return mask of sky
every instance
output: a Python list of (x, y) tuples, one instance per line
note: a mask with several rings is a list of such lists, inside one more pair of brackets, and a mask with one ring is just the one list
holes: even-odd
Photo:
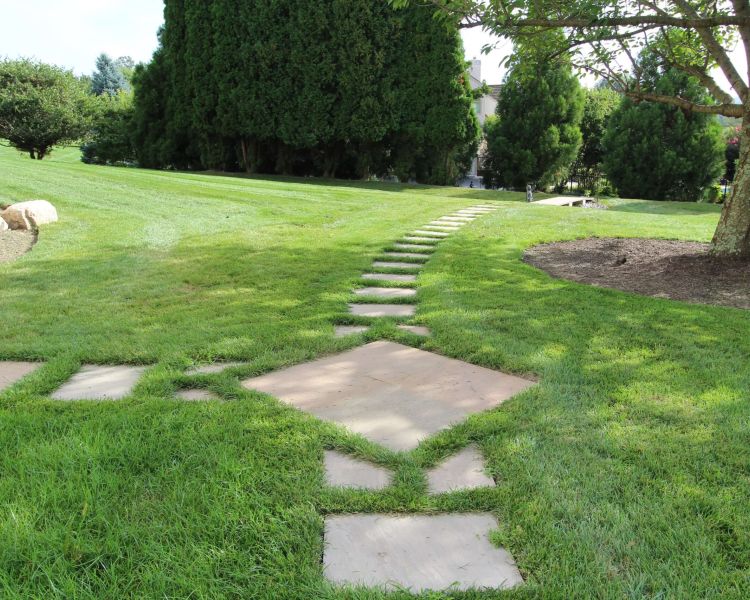
[[(96, 57), (104, 52), (115, 58), (129, 54), (136, 62), (148, 62), (157, 44), (156, 32), (163, 21), (163, 0), (0, 0), (0, 57), (27, 57), (64, 66), (79, 74), (90, 74), (94, 69)], [(462, 31), (467, 59), (478, 58), (482, 61), (482, 78), (490, 84), (501, 83), (504, 72), (498, 65), (512, 50), (508, 41), (501, 41), (477, 28)], [(739, 68), (744, 68), (744, 53), (738, 51), (731, 54)], [(498, 48), (488, 55), (482, 55), (482, 47), (487, 44), (497, 44)], [(725, 89), (729, 87), (725, 80), (719, 75)]]

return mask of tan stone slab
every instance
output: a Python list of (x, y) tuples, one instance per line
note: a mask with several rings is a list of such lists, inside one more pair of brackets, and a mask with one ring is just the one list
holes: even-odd
[(14, 384), (41, 367), (42, 363), (7, 361), (2, 361), (0, 364), (0, 392)]
[(429, 224), (424, 226), (424, 229), (429, 230), (433, 232), (438, 231), (455, 232), (460, 230), (461, 226), (450, 226), (435, 224)]
[(220, 373), (229, 368), (233, 368), (246, 366), (247, 363), (239, 362), (224, 362), (222, 363), (215, 363), (189, 369), (186, 374), (191, 376), (196, 375), (204, 375)]
[(415, 305), (403, 304), (355, 304), (349, 304), (350, 314), (360, 316), (377, 318), (386, 317), (407, 317), (414, 316), (416, 309)]
[(405, 282), (415, 282), (417, 279), (417, 275), (407, 274), (378, 273), (367, 273), (362, 275), (363, 279), (371, 280)]
[(477, 219), (476, 217), (464, 216), (449, 216), (441, 217), (440, 221), (447, 222), (465, 223), (469, 223)]
[(396, 269), (417, 270), (422, 268), (423, 264), (421, 263), (409, 263), (390, 261), (373, 261), (373, 267), (378, 268), (391, 268)]
[(65, 384), (52, 394), (52, 398), (58, 400), (115, 400), (120, 399), (130, 394), (138, 381), (145, 371), (147, 367), (86, 365)]
[(330, 486), (377, 490), (385, 489), (390, 483), (391, 473), (386, 469), (335, 451), (325, 451), (324, 456), (326, 483)]
[(390, 251), (382, 253), (384, 254), (382, 255), (390, 259), (411, 258), (425, 259), (429, 257), (422, 253), (402, 252), (393, 252)]
[(431, 336), (431, 330), (427, 327), (423, 326), (407, 325), (399, 325), (398, 329), (411, 333), (418, 336), (427, 337)]
[(180, 390), (175, 394), (177, 398), (188, 401), (203, 401), (218, 400), (219, 396), (213, 392), (203, 389), (187, 389), (183, 390)]
[(379, 341), (336, 355), (244, 381), (244, 387), (267, 393), (325, 420), (333, 421), (393, 450), (412, 450), (423, 439), (464, 419), (468, 416), (494, 407), (534, 384), (527, 380), (392, 342)]
[(363, 333), (369, 330), (369, 326), (340, 325), (334, 328), (334, 335), (336, 338), (340, 338)]
[(486, 487), (495, 487), (495, 481), (485, 474), (484, 460), (477, 447), (472, 445), (446, 460), (440, 465), (428, 472), (428, 486), (431, 494), (436, 494), (459, 490), (465, 490)]
[(433, 231), (429, 230), (419, 230), (414, 232), (415, 235), (429, 237), (437, 238), (441, 238), (448, 237), (450, 234), (446, 232)]
[(416, 289), (406, 288), (369, 287), (361, 288), (354, 291), (355, 294), (361, 296), (374, 296), (386, 298), (394, 298), (413, 297), (417, 295)]
[(420, 243), (429, 242), (433, 243), (432, 246), (433, 248), (435, 244), (440, 239), (432, 237), (414, 236), (407, 236), (402, 239), (408, 242), (418, 242)]
[[(422, 244), (394, 243), (393, 247), (401, 250), (430, 251), (430, 252), (434, 250), (434, 245)], [(423, 256), (427, 256), (430, 254), (423, 253)]]
[(429, 590), (508, 589), (523, 583), (523, 579), (512, 557), (507, 551), (492, 544), (488, 534), (499, 526), (492, 514), (474, 514), (428, 515), (334, 515), (326, 517), (325, 526), (324, 572), (327, 579), (337, 585), (357, 585), (421, 593)]

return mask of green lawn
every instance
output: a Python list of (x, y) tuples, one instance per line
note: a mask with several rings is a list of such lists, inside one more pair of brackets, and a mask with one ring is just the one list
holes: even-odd
[[(711, 206), (612, 200), (608, 211), (527, 206), (520, 195), (456, 189), (157, 172), (84, 166), (74, 150), (58, 151), (49, 161), (35, 162), (0, 147), (0, 202), (43, 197), (57, 205), (62, 221), (45, 228), (34, 251), (16, 263), (0, 265), (0, 359), (45, 360), (47, 366), (0, 396), (0, 597), (5, 598), (170, 598), (367, 599), (384, 597), (377, 592), (332, 590), (321, 575), (323, 514), (353, 511), (493, 511), (502, 525), (493, 538), (512, 552), (528, 584), (512, 592), (455, 594), (456, 598), (748, 598), (750, 583), (750, 312), (641, 297), (554, 280), (520, 261), (523, 249), (538, 242), (598, 235), (709, 240), (719, 213)], [(432, 438), (410, 454), (392, 453), (240, 387), (237, 379), (352, 347), (375, 338), (389, 338), (493, 368), (538, 377), (540, 384), (500, 407)], [(332, 324), (344, 320), (351, 289), (378, 254), (401, 235), (437, 216), (478, 202), (499, 201), (500, 210), (477, 221), (441, 245), (420, 278), (417, 320), (433, 328), (434, 338), (423, 342), (384, 323), (365, 336), (334, 340)], [(58, 403), (45, 398), (85, 362), (153, 365), (129, 399), (111, 403)], [(423, 470), (472, 441), (480, 444), (498, 488), (428, 497)], [(322, 451), (336, 446), (397, 470), (396, 484), (382, 493), (331, 491), (323, 486)], [(221, 375), (186, 378), (182, 370), (194, 362), (219, 359), (248, 361), (250, 366)], [(184, 403), (171, 399), (175, 389), (191, 382), (222, 394), (225, 403)]]

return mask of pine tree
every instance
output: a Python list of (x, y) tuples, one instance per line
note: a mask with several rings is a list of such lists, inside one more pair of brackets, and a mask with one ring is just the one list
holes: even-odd
[(97, 58), (96, 65), (96, 71), (92, 74), (91, 83), (93, 93), (98, 96), (104, 95), (115, 96), (122, 91), (129, 91), (130, 87), (125, 77), (115, 61), (106, 54), (102, 54)]

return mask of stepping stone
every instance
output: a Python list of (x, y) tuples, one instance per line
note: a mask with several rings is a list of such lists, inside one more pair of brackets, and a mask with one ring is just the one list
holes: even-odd
[(427, 327), (423, 326), (407, 325), (399, 325), (398, 329), (420, 336), (427, 337), (431, 336), (431, 330)]
[(430, 225), (434, 225), (447, 226), (451, 227), (460, 228), (468, 224), (469, 222), (448, 221), (440, 219), (432, 222), (431, 221)]
[(4, 361), (0, 363), (0, 392), (19, 381), (26, 376), (32, 373), (41, 367), (43, 363), (24, 362), (8, 361)]
[(229, 368), (232, 368), (246, 366), (246, 363), (240, 362), (227, 362), (223, 363), (216, 363), (199, 367), (189, 369), (186, 374), (191, 376), (196, 375), (203, 375), (220, 373)]
[(505, 400), (534, 385), (531, 381), (389, 341), (377, 341), (346, 352), (243, 381), (244, 388), (264, 392), (324, 420), (335, 422), (393, 450), (412, 450), (422, 440), (439, 431), (464, 420), (467, 416), (495, 407)]
[(117, 400), (129, 395), (147, 367), (119, 366), (108, 366), (86, 365), (65, 384), (52, 394), (52, 399), (61, 400)]
[(365, 586), (390, 590), (406, 590), (416, 594), (427, 591), (482, 589), (508, 589), (523, 583), (523, 579), (512, 557), (507, 551), (492, 544), (489, 539), (490, 532), (498, 527), (496, 519), (489, 513), (474, 514), (428, 515), (388, 515), (372, 514), (327, 516), (325, 522), (324, 573), (327, 579), (337, 585)]
[(203, 389), (188, 389), (184, 390), (180, 390), (175, 394), (177, 398), (188, 401), (201, 401), (218, 400), (219, 396), (211, 391)]
[(402, 269), (417, 270), (422, 268), (423, 264), (421, 263), (410, 263), (398, 262), (378, 261), (373, 262), (373, 267), (378, 268), (385, 268)]
[(407, 236), (401, 239), (405, 240), (407, 242), (417, 242), (421, 243), (428, 242), (432, 242), (431, 248), (434, 248), (435, 242), (440, 241), (433, 237), (415, 236)]
[[(421, 250), (430, 251), (434, 250), (434, 245), (419, 244), (395, 243), (392, 247), (402, 250)], [(424, 257), (427, 254), (423, 254)]]
[(428, 472), (428, 485), (430, 493), (436, 494), (459, 490), (474, 489), (484, 487), (494, 487), (495, 483), (493, 479), (486, 475), (484, 471), (484, 459), (476, 446), (469, 446), (440, 465)]
[(447, 237), (451, 234), (444, 232), (424, 230), (420, 230), (413, 232), (417, 235), (421, 236), (437, 238)]
[(445, 216), (439, 220), (446, 222), (465, 223), (469, 223), (477, 219), (475, 217), (461, 216)]
[(385, 298), (394, 298), (413, 297), (417, 295), (417, 290), (409, 288), (398, 288), (376, 287), (364, 287), (366, 288), (361, 288), (354, 291), (355, 294), (361, 296), (377, 296)]
[(412, 258), (425, 259), (430, 258), (424, 254), (420, 253), (400, 252), (392, 252), (384, 252), (383, 255), (389, 258)]
[(443, 231), (454, 232), (459, 230), (460, 226), (435, 225), (434, 225), (430, 224), (423, 227), (426, 229), (431, 230), (439, 231)]
[(377, 318), (384, 317), (407, 317), (414, 316), (417, 308), (413, 305), (397, 304), (349, 304), (350, 314), (360, 316)]
[(325, 451), (324, 460), (327, 486), (380, 490), (389, 487), (391, 475), (389, 470), (335, 451)]
[(401, 282), (415, 282), (417, 279), (417, 275), (405, 274), (377, 273), (368, 273), (362, 275), (362, 278), (368, 280), (390, 281)]
[(346, 337), (352, 335), (364, 333), (370, 329), (369, 326), (363, 326), (341, 325), (339, 326), (335, 326), (334, 331), (334, 337), (339, 338)]

